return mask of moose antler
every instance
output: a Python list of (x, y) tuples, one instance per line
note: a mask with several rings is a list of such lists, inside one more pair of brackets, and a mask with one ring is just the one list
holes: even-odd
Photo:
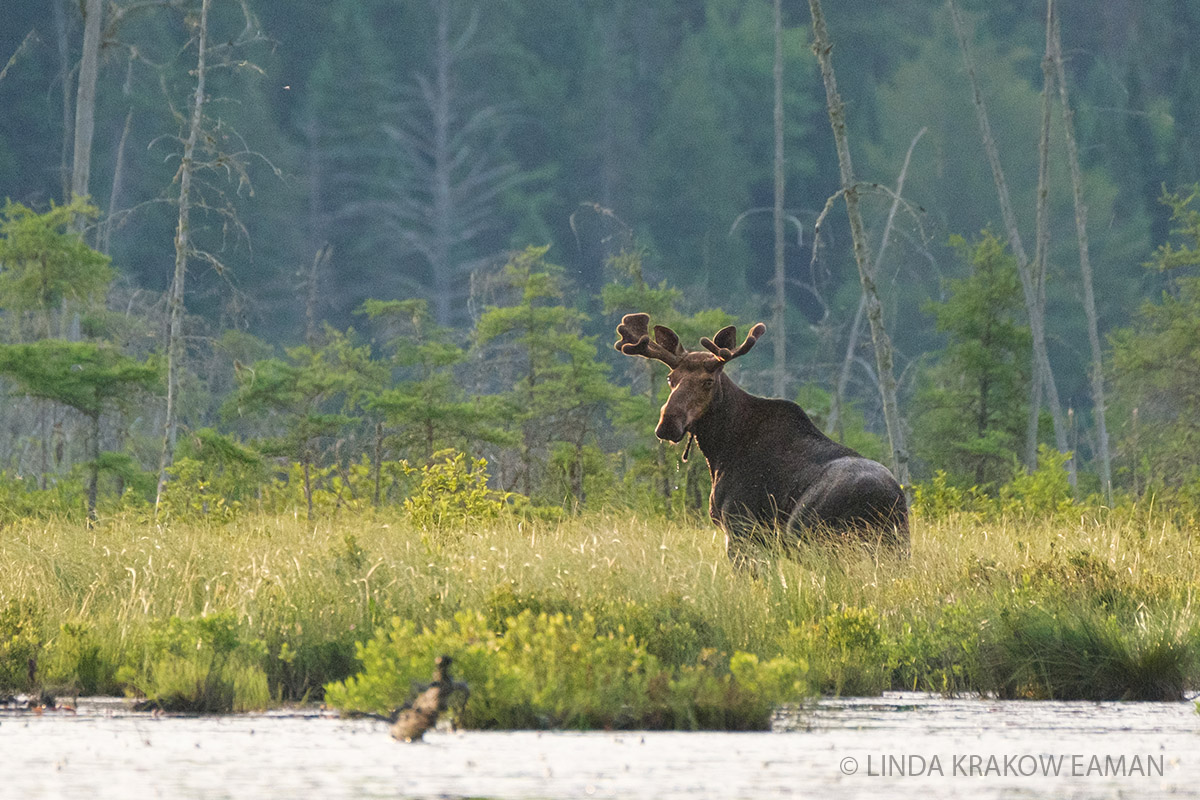
[(737, 340), (736, 327), (731, 325), (722, 329), (711, 339), (705, 337), (701, 339), (701, 344), (723, 362), (727, 362), (748, 352), (765, 332), (766, 328), (762, 322), (755, 324), (743, 343), (734, 350)]
[(649, 337), (649, 315), (644, 313), (626, 314), (616, 330), (621, 337), (614, 347), (626, 355), (643, 357), (661, 361), (672, 368), (676, 367), (686, 351), (681, 346), (677, 336), (671, 329), (661, 326), (654, 326), (654, 341)]

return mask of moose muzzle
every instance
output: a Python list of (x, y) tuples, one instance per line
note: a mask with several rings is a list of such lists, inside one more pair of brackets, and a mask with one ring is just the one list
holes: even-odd
[(659, 422), (654, 432), (657, 438), (675, 443), (681, 441), (687, 432), (687, 422), (685, 414), (671, 408), (669, 400), (662, 409)]

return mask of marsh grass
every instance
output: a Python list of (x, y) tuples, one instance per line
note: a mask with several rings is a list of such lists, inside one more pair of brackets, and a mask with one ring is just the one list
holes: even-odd
[[(580, 634), (621, 643), (622, 658), (650, 660), (677, 683), (706, 669), (717, 682), (691, 692), (700, 705), (658, 713), (663, 725), (703, 725), (694, 708), (709, 707), (710, 724), (724, 724), (712, 693), (730, 692), (733, 658), (756, 659), (760, 667), (744, 669), (738, 691), (766, 680), (763, 665), (782, 659), (804, 674), (787, 691), (869, 694), (892, 688), (1028, 697), (1171, 698), (1197, 686), (1200, 623), (1194, 599), (1200, 571), (1191, 531), (1155, 509), (1071, 508), (1035, 518), (944, 513), (936, 520), (915, 519), (909, 560), (878, 556), (860, 548), (810, 544), (759, 549), (750, 568), (737, 568), (725, 557), (723, 536), (707, 523), (595, 512), (555, 522), (507, 516), (434, 528), (416, 526), (404, 512), (342, 514), (307, 523), (301, 515), (243, 515), (225, 525), (183, 521), (157, 527), (134, 515), (112, 517), (89, 529), (75, 521), (22, 521), (0, 528), (0, 692), (132, 693), (173, 706), (225, 710), (317, 698), (363, 670), (363, 647), (386, 643), (398, 620), (414, 637), (455, 624), (456, 614), (466, 613), (500, 646), (513, 625), (561, 618), (562, 642)], [(604, 702), (576, 704), (583, 712), (542, 713), (531, 700), (523, 724), (620, 724), (622, 711), (602, 708), (614, 695)], [(482, 726), (512, 723), (518, 712), (511, 710), (472, 720)], [(513, 666), (530, 698), (541, 679)], [(228, 634), (204, 634), (207, 619), (221, 620)], [(428, 667), (413, 665), (415, 679), (427, 680)], [(403, 694), (408, 676), (390, 689)], [(545, 656), (558, 647), (544, 637)], [(444, 642), (467, 641), (459, 631)]]

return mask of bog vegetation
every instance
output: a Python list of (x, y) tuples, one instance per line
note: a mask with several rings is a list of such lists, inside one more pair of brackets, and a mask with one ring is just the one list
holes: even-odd
[[(1200, 505), (1200, 225), (1190, 72), (1177, 68), (1193, 25), (1156, 0), (1121, 20), (1064, 7), (1070, 73), (1063, 66), (1054, 15), (968, 0), (940, 8), (837, 10), (838, 51), (879, 56), (838, 61), (863, 164), (886, 182), (909, 144), (895, 193), (838, 179), (805, 19), (750, 0), (659, 0), (546, 14), (543, 3), (298, 2), (299, 14), (255, 1), (53, 4), (56, 34), (37, 36), (49, 11), (26, 3), (0, 34), (34, 28), (2, 53), (1, 190), (0, 299), (0, 693), (127, 693), (159, 708), (220, 711), (318, 699), (352, 711), (397, 705), (439, 652), (452, 653), (473, 690), (464, 725), (762, 727), (776, 706), (825, 692), (872, 693), (891, 687), (1023, 697), (1175, 698), (1198, 683), (1193, 532)], [(726, 325), (758, 322), (770, 289), (777, 364), (760, 351), (730, 367), (748, 390), (796, 397), (821, 429), (876, 461), (906, 463), (877, 433), (910, 431), (914, 518), (911, 561), (787, 542), (765, 547), (745, 571), (732, 566), (705, 514), (709, 472), (652, 437), (666, 389), (661, 368), (617, 356), (609, 338), (622, 314), (644, 311), (692, 345)], [(778, 188), (787, 223), (810, 234), (828, 197), (865, 195), (854, 248), (831, 215), (823, 235), (780, 242), (777, 270), (766, 265), (761, 201)], [(994, 232), (995, 170), (970, 147), (985, 95), (1021, 213)], [(774, 42), (788, 77), (779, 102), (787, 186), (767, 176), (767, 113)], [(878, 238), (881, 307), (848, 277), (862, 238)], [(897, 398), (890, 369), (863, 356), (862, 314), (896, 342)], [(1041, 152), (1033, 154), (1034, 49), (1046, 33)], [(1038, 195), (1037, 246), (1031, 266), (1016, 234)], [(1088, 207), (1099, 279), (1094, 299), (1086, 260)], [(1062, 149), (1068, 149), (1077, 205), (1065, 202)], [(1067, 85), (1078, 86), (1081, 165)], [(282, 38), (264, 36), (256, 6)]]
[(893, 688), (1020, 698), (1103, 699), (1177, 699), (1200, 683), (1200, 620), (1195, 595), (1200, 569), (1192, 535), (1200, 509), (1134, 501), (1112, 507), (1072, 501), (1061, 460), (1004, 485), (996, 497), (959, 491), (940, 479), (917, 488), (911, 560), (882, 559), (856, 547), (764, 546), (750, 569), (733, 566), (719, 534), (705, 519), (618, 507), (552, 519), (485, 487), (482, 465), (448, 454), (418, 474), (405, 505), (332, 511), (308, 522), (302, 491), (279, 487), (274, 507), (205, 512), (199, 485), (176, 497), (176, 516), (154, 525), (148, 507), (118, 511), (91, 527), (59, 518), (11, 520), (0, 532), (0, 690), (52, 694), (129, 694), (163, 709), (226, 711), (318, 700), (345, 710), (385, 711), (404, 702), (414, 681), (426, 680), (435, 654), (450, 653), (473, 693), (458, 723), (473, 727), (765, 727), (774, 708), (822, 693), (869, 694)]

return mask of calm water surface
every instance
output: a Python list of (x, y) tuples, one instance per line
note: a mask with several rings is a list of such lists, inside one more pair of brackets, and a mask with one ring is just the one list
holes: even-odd
[(422, 743), (407, 745), (392, 741), (384, 724), (366, 720), (342, 720), (324, 713), (277, 713), (216, 717), (157, 717), (134, 713), (117, 701), (81, 702), (79, 714), (0, 715), (0, 798), (460, 798), (719, 798), (820, 797), (935, 798), (946, 797), (1113, 798), (1200, 798), (1200, 719), (1191, 703), (1163, 704), (1008, 702), (890, 693), (881, 698), (827, 700), (795, 713), (780, 713), (772, 733), (649, 733), (434, 732)]

